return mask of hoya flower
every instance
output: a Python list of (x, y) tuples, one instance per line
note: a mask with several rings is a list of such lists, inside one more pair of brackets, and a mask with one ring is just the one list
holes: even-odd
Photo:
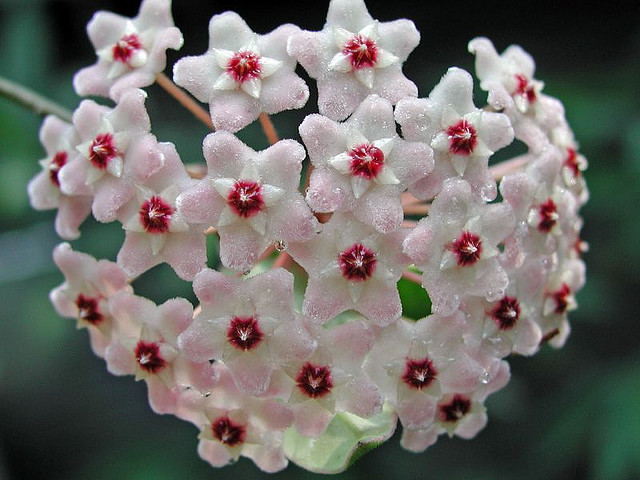
[(137, 326), (133, 332), (121, 332), (117, 340), (112, 342), (107, 349), (105, 358), (110, 372), (117, 375), (135, 375), (136, 380), (144, 380), (148, 387), (149, 401), (154, 411), (158, 413), (172, 413), (180, 416), (182, 391), (187, 387), (203, 392), (211, 392), (219, 377), (208, 361), (197, 363), (187, 359), (181, 355), (177, 347), (177, 336), (190, 325), (193, 315), (193, 307), (186, 299), (178, 298), (172, 299), (158, 306), (154, 302), (128, 292), (120, 292), (109, 299), (109, 305), (114, 317), (118, 322)]
[(470, 74), (460, 68), (451, 67), (433, 90), (427, 99), (405, 98), (398, 103), (395, 114), (397, 122), (401, 125), (403, 134), (408, 140), (425, 142), (433, 148), (435, 155), (435, 167), (433, 172), (418, 183), (415, 187), (418, 196), (429, 198), (436, 196), (446, 178), (457, 177), (465, 179), (471, 186), (475, 196), (485, 201), (493, 200), (497, 193), (496, 183), (488, 168), (489, 157), (497, 150), (506, 146), (512, 142), (514, 133), (508, 117), (504, 114), (489, 112), (476, 108), (473, 102), (473, 80)]
[(349, 412), (365, 419), (380, 411), (384, 400), (379, 388), (367, 377), (362, 368), (363, 361), (374, 343), (374, 337), (371, 328), (363, 317), (356, 317), (345, 323), (328, 328), (324, 328), (314, 325), (309, 326), (318, 340), (319, 347), (307, 358), (291, 362), (283, 368), (291, 380), (293, 387), (287, 403), (294, 413), (295, 417), (294, 426), (301, 435), (314, 437), (323, 434), (336, 412)]
[(436, 405), (443, 392), (461, 389), (465, 391), (472, 391), (482, 385), (482, 375), (486, 370), (467, 353), (462, 336), (465, 326), (465, 317), (460, 311), (450, 316), (433, 315), (416, 322), (404, 319), (378, 332), (375, 344), (367, 359), (365, 370), (370, 378), (380, 387), (388, 401), (395, 405), (400, 420), (405, 429), (414, 430), (427, 428), (433, 423), (436, 413)]
[(40, 130), (40, 141), (46, 152), (46, 157), (40, 161), (42, 169), (29, 183), (27, 187), (31, 205), (34, 209), (43, 210), (58, 209), (55, 222), (55, 230), (62, 238), (70, 240), (78, 238), (80, 234), (79, 227), (91, 212), (91, 191), (87, 186), (84, 190), (78, 190), (75, 195), (67, 195), (60, 190), (59, 170), (69, 162), (70, 158), (79, 154), (75, 149), (78, 140), (73, 126), (49, 114), (45, 119)]
[(371, 95), (362, 102), (352, 116), (345, 123), (339, 123), (320, 115), (314, 114), (307, 116), (300, 126), (299, 131), (314, 166), (306, 196), (307, 201), (313, 210), (318, 212), (351, 211), (362, 221), (383, 232), (388, 232), (399, 227), (403, 219), (401, 193), (412, 186), (430, 172), (433, 167), (432, 151), (428, 145), (420, 142), (409, 142), (402, 139), (396, 133), (392, 106), (389, 101), (376, 95)]
[(199, 273), (194, 280), (194, 290), (201, 303), (202, 309), (193, 322), (179, 337), (178, 344), (182, 353), (195, 361), (222, 360), (229, 370), (239, 391), (252, 395), (273, 394), (276, 387), (270, 389), (270, 382), (273, 371), (282, 363), (306, 357), (315, 349), (315, 341), (310, 337), (293, 308), (293, 275), (282, 269), (269, 271), (244, 280), (207, 269)]
[(397, 286), (404, 265), (408, 264), (408, 259), (401, 252), (400, 246), (407, 233), (403, 228), (389, 233), (383, 234), (361, 222), (349, 214), (334, 214), (328, 223), (323, 224), (322, 232), (306, 243), (292, 243), (289, 247), (289, 253), (308, 273), (309, 279), (305, 293), (303, 307), (303, 313), (317, 323), (323, 324), (338, 314), (349, 309), (358, 311), (376, 325), (387, 325), (397, 320), (402, 312)]
[(137, 276), (160, 263), (167, 262), (182, 279), (191, 280), (206, 266), (206, 238), (204, 234), (205, 226), (188, 223), (180, 211), (176, 201), (179, 194), (195, 183), (188, 176), (173, 144), (161, 142), (157, 147), (163, 159), (163, 167), (146, 181), (144, 186), (136, 186), (137, 196), (124, 207), (118, 215), (126, 232), (125, 240), (118, 254), (118, 264), (133, 277)]
[(250, 269), (264, 249), (278, 240), (288, 243), (305, 241), (313, 235), (318, 223), (298, 189), (302, 162), (305, 157), (304, 147), (292, 140), (282, 140), (265, 150), (257, 152), (246, 145), (231, 133), (220, 131), (209, 135), (204, 139), (203, 150), (209, 173), (199, 184), (180, 195), (176, 202), (187, 220), (194, 223), (207, 223), (217, 228), (220, 238), (220, 259), (226, 267), (242, 271)]
[(80, 143), (74, 147), (81, 154), (73, 156), (59, 171), (58, 175), (62, 192), (68, 195), (85, 194), (88, 188), (93, 194), (92, 212), (97, 221), (108, 222), (115, 220), (119, 209), (135, 195), (135, 185), (144, 182), (161, 168), (164, 162), (163, 154), (157, 147), (157, 141), (150, 131), (150, 121), (144, 105), (147, 93), (137, 89), (126, 92), (114, 110), (101, 106), (90, 100), (83, 101), (73, 115), (73, 124)]
[(499, 245), (514, 229), (514, 217), (511, 208), (505, 204), (481, 204), (474, 201), (469, 183), (456, 178), (445, 181), (441, 192), (431, 206), (428, 217), (422, 219), (404, 241), (404, 251), (422, 271), (423, 285), (432, 300), (434, 313), (448, 314), (458, 307), (462, 299), (467, 296), (479, 296), (493, 302), (504, 296), (509, 279), (498, 261)]
[(226, 12), (212, 17), (209, 26), (209, 47), (207, 52), (200, 56), (184, 57), (174, 65), (174, 81), (186, 89), (201, 101), (209, 104), (212, 121), (215, 128), (235, 132), (256, 120), (261, 113), (273, 114), (286, 110), (301, 108), (308, 100), (309, 90), (303, 80), (294, 73), (296, 61), (287, 54), (286, 47), (287, 38), (299, 30), (295, 25), (283, 25), (267, 35), (256, 35), (236, 12)]
[(284, 432), (293, 423), (294, 417), (292, 411), (276, 399), (249, 396), (238, 390), (225, 364), (216, 365), (220, 380), (208, 396), (203, 399), (199, 417), (194, 423), (200, 428), (198, 450), (199, 456), (216, 468), (238, 460), (240, 456), (251, 458), (262, 471), (275, 472), (284, 469), (288, 463), (283, 451), (282, 445)]
[(562, 237), (574, 234), (579, 228), (578, 206), (574, 195), (567, 189), (561, 177), (563, 163), (561, 151), (549, 144), (538, 154), (532, 154), (530, 162), (525, 171), (505, 176), (501, 183), (500, 190), (503, 197), (513, 208), (518, 227), (505, 243), (507, 247), (506, 252), (516, 266), (522, 262), (527, 254), (534, 253), (550, 254), (557, 250)]
[(579, 259), (565, 259), (549, 277), (548, 281), (544, 288), (544, 294), (542, 306), (542, 314), (539, 318), (543, 339), (555, 348), (559, 348), (563, 346), (570, 332), (570, 326), (568, 322), (568, 313), (576, 309), (578, 305), (574, 295), (585, 285), (585, 264)]
[(130, 89), (145, 87), (154, 83), (156, 75), (164, 70), (166, 65), (166, 50), (170, 48), (176, 50), (182, 48), (183, 40), (181, 32), (175, 27), (171, 14), (171, 0), (144, 0), (136, 17), (130, 19), (107, 11), (97, 12), (87, 26), (88, 34), (98, 57), (97, 63), (81, 70), (74, 76), (74, 88), (80, 96), (95, 95), (111, 98), (117, 102), (125, 91)]
[(531, 261), (516, 269), (509, 269), (509, 285), (503, 297), (491, 302), (477, 297), (468, 299), (461, 308), (467, 314), (470, 321), (465, 337), (467, 344), (476, 344), (487, 355), (502, 358), (513, 353), (524, 355), (533, 355), (538, 351), (542, 335), (539, 323), (541, 298), (548, 275), (548, 268), (543, 261)]
[(92, 347), (96, 355), (103, 357), (107, 346), (111, 341), (115, 328), (126, 333), (132, 329), (131, 325), (121, 324), (116, 326), (108, 304), (109, 298), (120, 291), (131, 291), (128, 277), (122, 269), (112, 262), (105, 260), (98, 260), (87, 254), (74, 251), (69, 243), (62, 243), (55, 248), (53, 254), (54, 261), (65, 277), (65, 282), (50, 292), (50, 299), (57, 312), (62, 316), (76, 319), (78, 328), (88, 328)]
[(543, 83), (534, 78), (535, 64), (531, 56), (519, 46), (511, 45), (502, 54), (498, 54), (490, 40), (480, 37), (469, 42), (468, 50), (476, 56), (475, 68), (482, 89), (489, 93), (488, 102), (491, 106), (509, 116), (513, 124), (516, 137), (522, 140), (534, 151), (538, 151), (548, 143), (548, 133), (554, 128), (561, 125), (564, 120), (564, 108), (559, 101), (542, 93)]
[(584, 205), (587, 201), (589, 197), (589, 193), (583, 173), (587, 169), (588, 165), (587, 159), (579, 151), (579, 146), (569, 125), (565, 123), (563, 125), (553, 130), (551, 134), (551, 141), (560, 151), (564, 156), (561, 174), (565, 184), (565, 187), (573, 193), (580, 206)]
[(376, 94), (388, 100), (394, 105), (405, 96), (417, 96), (417, 87), (402, 74), (402, 65), (410, 53), (419, 43), (420, 36), (411, 20), (402, 19), (391, 22), (379, 22), (371, 17), (363, 0), (332, 0), (329, 5), (326, 22), (323, 29), (318, 32), (302, 31), (292, 36), (288, 45), (288, 52), (297, 59), (311, 77), (317, 81), (318, 91), (318, 107), (321, 114), (337, 121), (345, 120), (369, 94)]

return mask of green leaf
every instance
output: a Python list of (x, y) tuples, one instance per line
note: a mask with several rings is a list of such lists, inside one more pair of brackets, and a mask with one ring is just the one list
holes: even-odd
[(418, 320), (425, 317), (431, 313), (431, 301), (426, 291), (419, 285), (402, 277), (398, 283), (398, 289), (401, 301), (403, 312), (403, 316), (414, 320)]
[(349, 413), (341, 412), (335, 415), (324, 434), (318, 437), (308, 437), (300, 435), (293, 426), (285, 433), (284, 444), (284, 450), (286, 455), (291, 461), (308, 470), (316, 473), (335, 474), (343, 471), (364, 454), (386, 441), (395, 431), (397, 420), (395, 412), (389, 404), (385, 403), (381, 413), (365, 419)]

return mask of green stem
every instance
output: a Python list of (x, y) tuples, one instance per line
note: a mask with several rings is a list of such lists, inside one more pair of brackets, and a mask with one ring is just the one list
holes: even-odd
[(72, 113), (63, 107), (27, 88), (7, 79), (0, 77), (0, 96), (4, 97), (30, 110), (38, 115), (43, 117), (47, 115), (52, 114), (67, 122), (71, 123), (72, 119)]

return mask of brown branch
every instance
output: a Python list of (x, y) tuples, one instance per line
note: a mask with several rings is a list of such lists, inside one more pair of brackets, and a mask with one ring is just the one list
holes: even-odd
[(279, 138), (274, 126), (270, 118), (266, 113), (262, 112), (259, 117), (259, 120), (267, 138), (270, 144), (273, 145), (279, 141)]
[(184, 91), (174, 84), (172, 80), (162, 73), (159, 73), (156, 77), (156, 82), (188, 110), (199, 120), (208, 127), (211, 131), (215, 130), (209, 113)]

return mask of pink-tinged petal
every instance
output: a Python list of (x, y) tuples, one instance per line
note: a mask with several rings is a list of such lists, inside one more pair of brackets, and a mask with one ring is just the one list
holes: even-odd
[(302, 145), (295, 141), (286, 139), (278, 142), (262, 152), (260, 166), (264, 171), (263, 182), (281, 188), (289, 190), (297, 190), (300, 180), (300, 175), (302, 163), (306, 156), (306, 153)]
[(207, 177), (196, 184), (191, 188), (181, 193), (177, 199), (176, 203), (177, 207), (186, 220), (191, 223), (212, 225), (217, 224), (221, 213), (226, 204), (223, 198), (213, 187), (211, 180)]
[(414, 453), (421, 453), (437, 441), (439, 434), (439, 428), (436, 424), (426, 429), (415, 430), (403, 429), (402, 436), (400, 442), (402, 447)]
[(230, 462), (232, 458), (228, 451), (224, 446), (224, 445), (216, 441), (206, 440), (202, 439), (198, 444), (197, 450), (200, 457), (214, 467), (220, 467), (224, 466)]
[(100, 125), (103, 115), (107, 114), (110, 110), (109, 108), (99, 105), (91, 100), (83, 100), (73, 114), (73, 124), (80, 138), (85, 139), (93, 138), (97, 124)]
[(371, 93), (376, 93), (382, 97), (388, 99), (393, 105), (397, 104), (400, 100), (406, 97), (416, 97), (418, 94), (418, 87), (403, 74), (400, 65), (392, 65), (380, 70), (376, 70), (374, 84)]
[(162, 379), (155, 377), (151, 377), (146, 380), (148, 391), (148, 397), (149, 403), (153, 411), (158, 414), (172, 414), (176, 412), (177, 406), (180, 396), (180, 392), (178, 388), (169, 388)]
[(104, 97), (108, 96), (112, 81), (108, 78), (111, 68), (111, 64), (103, 63), (98, 64), (83, 68), (74, 75), (73, 82), (73, 86), (76, 93), (80, 96), (85, 96), (92, 95)]
[(151, 322), (156, 329), (160, 332), (165, 340), (173, 344), (180, 333), (186, 329), (191, 324), (193, 317), (193, 307), (189, 301), (183, 298), (175, 298), (167, 301), (159, 307), (159, 315), (155, 316), (155, 322)]
[(340, 391), (339, 400), (340, 408), (345, 411), (349, 412), (364, 418), (368, 418), (381, 410), (384, 400), (383, 396), (378, 387), (367, 378), (364, 374), (360, 373), (360, 375), (355, 378)]
[(285, 197), (273, 210), (271, 214), (270, 230), (275, 237), (286, 241), (297, 242), (305, 241), (311, 238), (316, 232), (318, 228), (318, 222), (305, 202), (301, 194), (296, 194)]
[(138, 89), (133, 89), (125, 93), (116, 106), (107, 116), (113, 125), (118, 125), (119, 131), (126, 131), (132, 134), (149, 132), (151, 126), (150, 119), (145, 107), (145, 101), (148, 95), (145, 91)]
[(200, 301), (204, 304), (215, 306), (220, 302), (224, 303), (230, 295), (235, 295), (237, 286), (231, 277), (210, 269), (206, 269), (199, 273), (194, 280), (193, 285), (194, 292)]
[(119, 342), (116, 342), (109, 345), (105, 352), (105, 358), (107, 365), (107, 370), (114, 375), (122, 376), (125, 375), (134, 375), (136, 371), (136, 363), (135, 358), (131, 351), (125, 346)]
[(420, 264), (428, 262), (432, 255), (430, 254), (435, 253), (433, 245), (436, 240), (434, 228), (421, 220), (417, 228), (414, 229), (406, 238), (403, 244), (403, 252), (411, 258), (415, 263)]
[(76, 239), (80, 236), (79, 227), (89, 215), (91, 211), (92, 198), (87, 196), (73, 197), (69, 197), (61, 196), (57, 215), (55, 221), (55, 230), (61, 238), (68, 240)]
[(260, 395), (266, 392), (269, 386), (272, 370), (265, 362), (263, 358), (251, 352), (245, 352), (225, 362), (232, 374), (236, 387), (241, 391), (248, 395)]
[[(150, 71), (133, 70), (129, 73), (120, 77), (116, 82), (111, 85), (108, 91), (108, 96), (117, 102), (121, 101), (123, 96), (133, 89), (135, 89), (153, 84), (155, 80), (157, 73)], [(161, 68), (158, 64), (158, 71), (164, 70), (164, 64)], [(148, 60), (146, 66), (150, 66)]]
[(366, 294), (361, 297), (354, 307), (372, 322), (377, 325), (382, 327), (391, 324), (399, 318), (402, 312), (402, 308), (398, 291), (395, 282), (388, 283), (380, 281), (372, 281), (367, 287)]
[(252, 277), (251, 284), (251, 294), (257, 310), (261, 315), (276, 318), (291, 314), (291, 299), (293, 298), (294, 276), (286, 270), (279, 268), (280, 269), (271, 270)]
[(340, 209), (345, 202), (351, 187), (348, 182), (348, 177), (337, 174), (329, 168), (317, 168), (312, 171), (310, 178), (310, 185), (306, 192), (306, 199), (309, 206), (316, 212), (332, 212)]
[(321, 435), (326, 429), (335, 413), (330, 412), (320, 405), (320, 403), (312, 399), (297, 405), (295, 409), (295, 425), (296, 429), (301, 435), (313, 437)]
[(406, 19), (399, 19), (394, 21), (380, 23), (379, 26), (380, 31), (381, 45), (386, 51), (390, 51), (402, 61), (405, 61), (412, 51), (419, 45), (420, 39), (420, 35), (413, 21)]
[(216, 95), (216, 102), (210, 102), (210, 113), (214, 127), (218, 130), (222, 130), (230, 132), (237, 132), (259, 117), (261, 110), (259, 102), (253, 97), (234, 91), (222, 91)]
[(364, 222), (372, 226), (382, 233), (388, 233), (398, 228), (401, 224), (404, 217), (400, 194), (397, 187), (393, 186), (386, 186), (377, 189), (368, 193), (360, 200), (359, 205), (356, 209), (360, 211), (359, 219)]
[(48, 156), (49, 155), (55, 154), (61, 139), (66, 136), (72, 126), (66, 122), (53, 115), (46, 115), (39, 132), (39, 139), (46, 151)]
[(420, 390), (410, 390), (403, 387), (399, 387), (404, 389), (405, 391), (398, 403), (397, 409), (400, 421), (405, 429), (423, 429), (428, 427), (433, 421), (435, 414), (437, 401), (436, 397), (427, 394)]
[(270, 441), (264, 445), (260, 444), (256, 445), (247, 445), (243, 452), (244, 455), (252, 459), (256, 465), (263, 471), (267, 473), (275, 473), (282, 470), (287, 467), (288, 461), (281, 446), (277, 446), (271, 441)]
[[(275, 114), (285, 110), (296, 109), (302, 108), (306, 103), (309, 97), (309, 88), (305, 82), (294, 73), (283, 72), (270, 77), (268, 82), (264, 81), (261, 93), (261, 98), (264, 105), (264, 112), (268, 114)], [(282, 88), (282, 85), (287, 85), (287, 88)]]
[(352, 303), (347, 289), (346, 290), (341, 282), (336, 282), (331, 279), (319, 277), (321, 278), (310, 278), (305, 293), (303, 307), (303, 313), (312, 319), (316, 323), (325, 323), (339, 313), (349, 308)]
[(496, 151), (512, 143), (514, 136), (513, 128), (509, 119), (506, 115), (490, 112), (483, 112), (481, 122), (478, 129), (478, 134), (486, 145), (492, 151)]
[(370, 93), (372, 89), (368, 89), (349, 74), (331, 73), (317, 79), (318, 93), (318, 108), (320, 113), (336, 121), (341, 121), (345, 119), (355, 110), (362, 100)]
[(97, 221), (108, 223), (115, 220), (120, 209), (135, 196), (135, 190), (133, 185), (127, 181), (113, 177), (109, 175), (105, 175), (101, 181), (96, 184), (92, 208), (93, 214)]
[(58, 208), (62, 195), (58, 187), (53, 184), (47, 170), (43, 170), (30, 180), (27, 186), (31, 207), (37, 210), (48, 210)]
[(332, 346), (333, 358), (335, 364), (340, 365), (344, 370), (348, 371), (353, 370), (352, 373), (357, 374), (361, 369), (361, 365), (365, 357), (373, 345), (375, 339), (372, 330), (362, 321), (355, 320), (330, 329), (326, 334), (327, 344)]
[(170, 234), (163, 248), (163, 255), (164, 259), (174, 270), (179, 277), (190, 282), (202, 269), (206, 268), (207, 257), (206, 252), (206, 235), (202, 232), (196, 230), (195, 232), (181, 233)]
[(250, 158), (254, 157), (256, 152), (245, 144), (233, 134), (225, 131), (218, 131), (206, 136), (203, 142), (203, 152), (208, 166), (209, 172), (214, 172), (217, 178), (236, 178), (242, 170), (246, 163)]
[(305, 117), (298, 130), (303, 141), (306, 147), (312, 162), (316, 167), (325, 166), (327, 159), (331, 158), (343, 152), (346, 144), (346, 133), (340, 124), (328, 118), (318, 114), (310, 114)]
[(212, 71), (216, 68), (213, 56), (188, 56), (180, 59), (173, 67), (173, 79), (175, 83), (186, 89), (199, 100), (206, 103), (209, 99), (211, 88), (211, 77)]
[(64, 195), (75, 196), (82, 195), (87, 196), (92, 194), (92, 193), (86, 182), (88, 172), (91, 167), (84, 157), (78, 155), (71, 158), (58, 172), (58, 177), (60, 184), (60, 189)]
[(126, 157), (124, 168), (125, 174), (136, 183), (144, 183), (153, 175), (157, 173), (164, 166), (164, 156), (158, 145), (157, 140), (151, 134), (146, 134), (132, 142), (127, 148)]
[(197, 316), (193, 323), (183, 332), (178, 337), (177, 343), (181, 354), (191, 361), (198, 362), (207, 362), (211, 359), (216, 358), (221, 358), (225, 340), (220, 329)]
[(219, 227), (220, 241), (220, 258), (222, 263), (228, 268), (240, 271), (245, 271), (251, 268), (255, 263), (262, 252), (270, 242), (248, 225), (240, 223)]
[(127, 232), (124, 242), (117, 256), (117, 263), (129, 276), (133, 278), (138, 276), (158, 264), (162, 262), (162, 258), (158, 255), (153, 255), (148, 242), (147, 234), (131, 232)]
[(327, 23), (333, 26), (344, 28), (353, 32), (358, 32), (374, 20), (369, 13), (363, 0), (333, 0), (329, 5), (327, 16)]

